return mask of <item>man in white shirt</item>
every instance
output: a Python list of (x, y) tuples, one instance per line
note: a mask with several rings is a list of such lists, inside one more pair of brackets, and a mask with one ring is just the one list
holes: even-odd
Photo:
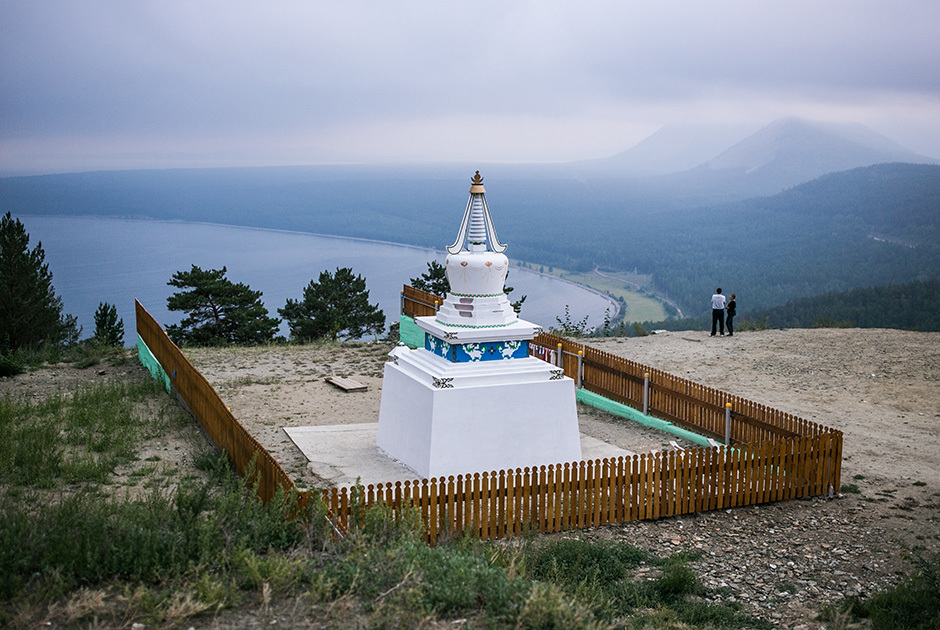
[(712, 323), (711, 336), (715, 336), (716, 329), (720, 329), (720, 336), (724, 336), (724, 311), (726, 303), (725, 297), (722, 293), (722, 289), (718, 287), (715, 294), (711, 297), (712, 311)]

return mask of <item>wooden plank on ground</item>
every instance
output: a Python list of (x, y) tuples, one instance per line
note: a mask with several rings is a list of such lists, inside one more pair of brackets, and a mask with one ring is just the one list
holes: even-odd
[(367, 391), (368, 386), (352, 379), (339, 376), (331, 376), (326, 378), (323, 380), (347, 392)]

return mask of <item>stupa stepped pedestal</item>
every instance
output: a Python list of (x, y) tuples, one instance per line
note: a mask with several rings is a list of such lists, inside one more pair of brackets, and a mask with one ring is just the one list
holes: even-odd
[(377, 446), (425, 478), (575, 461), (581, 458), (574, 382), (557, 367), (528, 355), (528, 344), (542, 329), (517, 317), (503, 290), (509, 263), (504, 253), (506, 246), (498, 241), (486, 201), (481, 177), (478, 172), (472, 181), (470, 196), (456, 242), (448, 248), (446, 271), (451, 290), (436, 315), (416, 318), (416, 323), (425, 333), (424, 349), (395, 348), (385, 366), (377, 440)]

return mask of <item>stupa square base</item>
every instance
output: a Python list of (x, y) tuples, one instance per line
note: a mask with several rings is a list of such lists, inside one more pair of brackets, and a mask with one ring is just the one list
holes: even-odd
[[(284, 431), (308, 461), (308, 468), (328, 486), (350, 486), (358, 482), (362, 485), (392, 483), (425, 479), (400, 462), (390, 457), (376, 446), (378, 423), (361, 424), (294, 427), (283, 427)], [(581, 433), (580, 438), (583, 460), (613, 459), (632, 456), (637, 453)], [(465, 470), (462, 474), (473, 472)]]
[[(424, 351), (399, 350), (393, 352), (398, 362), (386, 362), (377, 438), (378, 447), (424, 477), (432, 477), (578, 461), (582, 456), (578, 425), (574, 381), (558, 374), (549, 364), (533, 359), (489, 363), (451, 364)], [(501, 368), (506, 372), (501, 380), (494, 372)]]

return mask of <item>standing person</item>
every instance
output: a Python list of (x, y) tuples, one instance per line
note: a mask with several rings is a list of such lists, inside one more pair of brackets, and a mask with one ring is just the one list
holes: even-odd
[(733, 320), (736, 313), (736, 297), (734, 293), (731, 293), (725, 308), (726, 308), (727, 314), (726, 323), (729, 337), (733, 335)]
[(718, 287), (711, 300), (712, 306), (712, 323), (711, 336), (715, 336), (717, 328), (720, 328), (720, 332), (721, 336), (724, 336), (724, 311), (726, 303), (725, 297), (722, 293), (722, 289)]

